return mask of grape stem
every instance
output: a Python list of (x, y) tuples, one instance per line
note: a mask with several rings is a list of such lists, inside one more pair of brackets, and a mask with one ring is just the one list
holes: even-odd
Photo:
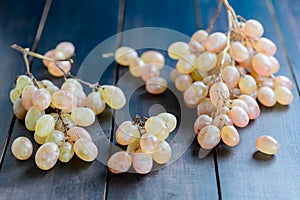
[(210, 20), (208, 28), (206, 30), (207, 33), (209, 34), (211, 31), (213, 27), (213, 25), (215, 21), (219, 15), (222, 7), (223, 2), (224, 1), (220, 0), (218, 4), (218, 6), (213, 17), (214, 18), (210, 18), (212, 19)]

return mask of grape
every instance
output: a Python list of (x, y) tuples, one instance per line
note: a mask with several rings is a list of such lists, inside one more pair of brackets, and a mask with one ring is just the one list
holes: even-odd
[(196, 69), (192, 71), (190, 75), (191, 75), (192, 79), (195, 81), (202, 81), (203, 79), (203, 78), (199, 70)]
[[(231, 56), (229, 53), (225, 53), (226, 52), (222, 51), (221, 52), (217, 54), (217, 61), (216, 66), (220, 68), (221, 66), (221, 62), (224, 56), (224, 61), (222, 68), (223, 66), (223, 68), (231, 64), (232, 61)], [(224, 53), (225, 54), (225, 58), (224, 55)]]
[(257, 94), (258, 99), (264, 106), (271, 107), (275, 105), (276, 104), (276, 100), (274, 91), (271, 88), (267, 87), (263, 86), (265, 87), (261, 87), (258, 91), (258, 96)]
[(127, 145), (134, 142), (134, 141), (140, 137), (140, 133), (137, 126), (132, 124), (132, 122), (130, 121), (124, 121), (118, 128), (116, 132), (116, 139), (119, 144), (123, 145)]
[(167, 88), (167, 82), (164, 78), (160, 77), (151, 77), (151, 78), (147, 80), (146, 84), (146, 88), (147, 92), (151, 93), (152, 94), (160, 94), (164, 92)]
[(170, 77), (171, 81), (175, 82), (176, 79), (179, 75), (178, 71), (175, 69), (173, 69), (170, 74)]
[(248, 114), (247, 112), (249, 119), (253, 119), (257, 118), (260, 114), (260, 110), (258, 105), (255, 99), (248, 95), (243, 95), (239, 96), (240, 97), (238, 98), (244, 101), (245, 101), (248, 106)]
[(179, 41), (180, 42), (176, 42), (172, 44), (168, 47), (168, 53), (169, 57), (171, 57), (173, 59), (177, 60), (184, 57), (188, 54), (189, 54), (189, 45), (187, 43)]
[(227, 39), (225, 34), (220, 32), (216, 32), (208, 36), (208, 38), (204, 41), (203, 45), (207, 51), (215, 53), (217, 53), (221, 51), (225, 48), (226, 44), (226, 39)]
[(25, 87), (24, 88), (22, 92), (22, 103), (25, 109), (28, 110), (33, 106), (32, 101), (32, 95), (35, 90), (37, 90), (37, 88), (36, 87), (32, 85), (29, 85)]
[(72, 127), (67, 131), (68, 139), (71, 142), (75, 142), (80, 139), (86, 139), (84, 140), (92, 141), (92, 139), (89, 133), (85, 129), (81, 127), (74, 126)]
[(252, 66), (256, 73), (263, 76), (269, 76), (271, 74), (272, 70), (272, 62), (271, 62), (269, 57), (261, 53), (257, 53), (252, 59)]
[(74, 108), (71, 113), (71, 120), (76, 124), (80, 126), (89, 126), (94, 123), (95, 119), (95, 113), (89, 108), (81, 107), (77, 107), (79, 108)]
[(214, 109), (214, 107), (211, 102), (210, 99), (211, 98), (204, 98), (204, 99), (200, 101), (197, 107), (197, 112), (199, 117), (202, 113), (203, 114), (211, 115)]
[(178, 60), (177, 65), (176, 63), (176, 68), (179, 73), (184, 74), (188, 74), (192, 72), (193, 71), (194, 71), (196, 56), (193, 54), (189, 54), (184, 57)]
[(82, 139), (77, 140), (74, 145), (74, 151), (79, 158), (85, 161), (90, 162), (96, 159), (96, 158), (98, 154), (98, 150), (95, 144), (92, 142), (86, 139), (80, 138)]
[(167, 127), (166, 128), (166, 124), (165, 126), (161, 127), (160, 131), (155, 136), (160, 140), (158, 141), (163, 141), (164, 140), (168, 137), (170, 132), (169, 131)]
[(237, 130), (234, 126), (228, 125), (226, 126), (224, 126), (221, 130), (221, 138), (224, 143), (229, 146), (236, 146), (239, 142), (240, 138), (239, 140), (239, 134)]
[(191, 40), (197, 41), (197, 42), (201, 44), (202, 43), (207, 39), (208, 35), (208, 33), (204, 30), (199, 30), (197, 31), (192, 35)]
[(120, 173), (122, 173), (128, 171), (132, 163), (132, 159), (131, 155), (127, 152), (123, 151), (121, 151), (112, 155), (108, 161), (107, 165), (110, 171), (117, 174)]
[(229, 112), (227, 114), (232, 121), (235, 125), (242, 128), (243, 127), (247, 126), (249, 122), (249, 118), (247, 112), (242, 108), (238, 106), (233, 106)]
[(277, 73), (280, 67), (280, 65), (278, 61), (275, 57), (271, 56), (269, 58), (272, 65), (271, 68), (271, 72), (272, 74)]
[(147, 133), (150, 133), (154, 135), (158, 134), (162, 129), (164, 127), (166, 127), (165, 121), (160, 118), (156, 116), (153, 116), (151, 117), (145, 122), (145, 126), (144, 126)]
[(178, 75), (175, 81), (175, 85), (178, 90), (183, 92), (184, 91), (190, 87), (193, 81), (190, 75), (185, 74), (181, 74), (179, 75)]
[(25, 119), (25, 118), (27, 111), (24, 107), (23, 107), (21, 98), (19, 98), (14, 102), (13, 109), (14, 113), (18, 119)]
[(242, 43), (238, 41), (233, 41), (235, 42), (231, 42), (230, 46), (231, 54), (232, 58), (236, 61), (238, 62), (242, 62), (246, 61), (249, 57), (249, 53), (247, 49)]
[(141, 55), (141, 59), (143, 60), (145, 64), (149, 64), (151, 63), (157, 65), (160, 69), (164, 66), (165, 60), (164, 55), (156, 51), (147, 51), (145, 52)]
[(279, 143), (273, 137), (265, 135), (261, 136), (256, 139), (256, 148), (261, 152), (266, 154), (273, 155), (277, 153), (279, 149)]
[(292, 86), (292, 82), (291, 81), (288, 77), (284, 76), (276, 76), (275, 79), (275, 88), (279, 86), (283, 86), (291, 90)]
[(230, 95), (229, 90), (226, 84), (222, 82), (216, 82), (210, 87), (209, 91), (210, 99), (212, 103), (215, 107), (220, 106), (224, 104), (224, 100), (228, 99)]
[(47, 138), (43, 137), (38, 136), (35, 132), (34, 134), (34, 140), (35, 140), (37, 144), (44, 144), (45, 143), (45, 139)]
[[(44, 56), (52, 59), (56, 59), (57, 57), (57, 55), (55, 49), (51, 50), (50, 50), (45, 53)], [(49, 65), (51, 61), (45, 60), (43, 58), (43, 63), (45, 67), (49, 67), (47, 66)]]
[(57, 52), (61, 52), (63, 53), (65, 58), (69, 58), (73, 56), (75, 51), (75, 49), (74, 45), (70, 42), (61, 42), (56, 46), (55, 51)]
[(20, 97), (22, 93), (18, 88), (15, 88), (11, 90), (10, 93), (10, 99), (12, 103), (16, 103), (15, 102), (19, 97), (20, 99)]
[(21, 136), (21, 137), (16, 138), (13, 142), (11, 148), (12, 154), (13, 152), (14, 157), (20, 160), (25, 160), (29, 158), (32, 154), (33, 150), (33, 146), (30, 140), (26, 137)]
[(65, 83), (71, 84), (75, 86), (76, 90), (83, 90), (83, 88), (79, 81), (77, 79), (73, 78), (69, 78), (65, 80)]
[(194, 124), (194, 132), (197, 134), (205, 127), (212, 124), (212, 118), (209, 116), (205, 114), (201, 115), (196, 119), (196, 120)]
[(59, 146), (61, 146), (63, 143), (65, 139), (65, 136), (63, 132), (56, 130), (52, 130), (50, 134), (46, 137), (45, 142), (52, 142), (58, 145)]
[(54, 143), (50, 142), (48, 142), (39, 147), (39, 148), (36, 153), (35, 158), (35, 162), (38, 167), (43, 170), (48, 170), (52, 168), (56, 163), (58, 159), (59, 154), (59, 150), (58, 146)]
[(48, 91), (51, 95), (55, 92), (59, 90), (60, 89), (51, 82), (52, 81), (46, 80), (42, 80), (41, 83), (46, 90), (48, 90)]
[[(65, 75), (63, 74), (67, 74), (71, 69), (71, 65), (70, 61), (59, 61), (57, 62), (50, 62), (48, 66), (48, 72), (52, 75), (56, 77), (61, 77)], [(60, 67), (63, 70), (63, 73), (59, 68)], [(59, 67), (56, 67), (58, 66), (59, 66)]]
[(82, 89), (77, 88), (75, 84), (73, 83), (75, 82), (70, 81), (66, 81), (62, 84), (61, 89), (62, 90), (66, 91), (70, 93), (76, 97), (78, 92), (79, 91)]
[(60, 90), (52, 94), (51, 99), (53, 106), (59, 109), (66, 110), (71, 110), (75, 107), (77, 103), (77, 99), (70, 93), (66, 91), (62, 90)]
[(138, 56), (136, 51), (132, 48), (125, 46), (118, 48), (115, 53), (115, 59), (118, 64), (125, 66), (129, 66), (132, 60)]
[(184, 99), (185, 103), (186, 103), (190, 105), (194, 105), (196, 106), (199, 102), (200, 101), (206, 97), (208, 93), (208, 89), (206, 85), (202, 82), (194, 82), (184, 93)]
[(76, 106), (79, 107), (84, 107), (88, 105), (86, 105), (87, 101), (87, 97), (84, 91), (82, 90), (78, 90), (77, 93), (77, 102)]
[(152, 153), (156, 151), (157, 150), (158, 150), (160, 140), (159, 142), (159, 140), (156, 136), (150, 133), (146, 133), (142, 135), (140, 140), (140, 144), (141, 150), (145, 153)]
[(177, 124), (177, 120), (175, 116), (173, 114), (169, 113), (159, 113), (161, 114), (157, 115), (157, 117), (163, 120), (169, 132), (171, 132), (175, 129)]
[(232, 89), (237, 86), (238, 82), (239, 82), (240, 76), (239, 72), (237, 68), (232, 66), (228, 66), (223, 69), (221, 74), (222, 76), (223, 81), (225, 82), (229, 89)]
[(240, 99), (234, 99), (233, 101), (232, 99), (231, 107), (236, 106), (238, 106), (242, 108), (248, 113), (249, 112), (249, 108), (246, 102)]
[(152, 152), (152, 157), (156, 163), (157, 162), (159, 164), (164, 164), (171, 160), (172, 155), (172, 151), (170, 146), (169, 143), (164, 140), (159, 143), (159, 147), (157, 151), (153, 153)]
[(45, 110), (46, 109), (50, 106), (51, 100), (51, 96), (47, 89), (37, 89), (32, 92), (32, 104), (36, 107), (41, 110)]
[(96, 115), (100, 114), (101, 113), (105, 110), (106, 105), (102, 98), (101, 97), (99, 93), (100, 92), (91, 92), (88, 96), (86, 100), (86, 104), (88, 108), (92, 109)]
[(212, 125), (208, 125), (208, 126), (203, 127), (199, 133), (198, 134), (197, 138), (198, 142), (204, 150), (205, 149), (211, 149), (215, 147), (220, 141), (220, 131), (216, 126)]
[(32, 84), (32, 80), (27, 76), (25, 75), (21, 75), (17, 78), (16, 83), (16, 88), (20, 90), (21, 92), (23, 89), (23, 88), (31, 84)]
[(228, 125), (232, 125), (232, 121), (231, 120), (228, 116), (229, 115), (224, 114), (220, 114), (216, 116), (213, 121), (212, 124), (213, 125), (217, 127), (221, 130), (224, 126)]
[(146, 81), (153, 77), (158, 77), (160, 75), (160, 71), (158, 66), (154, 64), (148, 64), (144, 66), (142, 70), (141, 78), (146, 82), (148, 82)]
[(255, 79), (250, 75), (245, 75), (241, 77), (238, 83), (238, 85), (242, 93), (243, 92), (245, 94), (250, 94), (254, 93), (257, 89), (257, 87)]
[(204, 52), (196, 59), (195, 68), (201, 71), (202, 72), (207, 72), (211, 70), (216, 67), (217, 61), (217, 55), (214, 53), (208, 52)]
[(256, 20), (252, 19), (248, 20), (247, 20), (244, 27), (244, 31), (246, 35), (253, 38), (257, 38), (262, 36), (264, 32), (264, 29), (261, 23)]
[(145, 65), (144, 61), (140, 58), (136, 57), (137, 58), (132, 59), (130, 64), (129, 66), (129, 70), (132, 75), (136, 77), (141, 77), (142, 73), (142, 70)]
[(72, 144), (68, 142), (64, 142), (59, 148), (59, 156), (58, 158), (60, 161), (65, 163), (70, 161), (73, 157), (74, 155), (74, 151), (73, 146)]
[(150, 172), (152, 168), (153, 164), (153, 160), (151, 154), (143, 153), (140, 149), (133, 153), (132, 160), (133, 167), (137, 173), (144, 174), (146, 174)]
[(262, 37), (262, 38), (257, 39), (253, 44), (254, 49), (258, 52), (261, 53), (262, 53), (268, 56), (272, 56), (276, 53), (277, 49), (276, 45), (270, 40), (267, 38)]
[(287, 88), (283, 86), (278, 86), (277, 88), (276, 86), (274, 93), (275, 91), (275, 97), (277, 102), (282, 105), (289, 105), (292, 101), (294, 97), (293, 98), (293, 93)]
[(104, 85), (99, 88), (98, 93), (99, 91), (102, 98), (105, 102), (107, 104), (112, 108), (115, 109), (119, 109), (123, 107), (126, 103), (126, 99), (124, 94), (122, 90), (119, 88), (115, 86), (111, 85)]
[(40, 110), (35, 107), (31, 107), (28, 111), (25, 118), (25, 125), (27, 129), (31, 131), (35, 131), (36, 124), (39, 118), (45, 114), (46, 113), (42, 110)]
[(129, 144), (128, 145), (126, 149), (127, 152), (133, 152), (137, 150), (140, 146), (140, 143), (139, 138), (137, 139), (135, 139), (134, 142), (133, 142)]
[(48, 114), (46, 114), (42, 116), (37, 120), (35, 128), (35, 132), (38, 136), (42, 137), (46, 137), (54, 130), (55, 122), (54, 118), (50, 115)]
[(193, 55), (194, 54), (198, 56), (199, 55), (204, 51), (205, 51), (204, 47), (199, 43), (197, 41), (191, 40), (190, 39), (189, 45), (190, 51)]

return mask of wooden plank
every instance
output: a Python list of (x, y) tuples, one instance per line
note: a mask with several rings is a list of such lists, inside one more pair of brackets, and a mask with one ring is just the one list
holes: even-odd
[[(106, 166), (99, 160), (106, 157), (105, 146), (101, 142), (109, 141), (109, 137), (111, 130), (111, 111), (108, 107), (98, 118), (98, 124), (89, 128), (91, 134), (99, 150), (99, 157), (94, 162), (90, 163), (82, 161), (75, 157), (70, 163), (65, 164), (58, 162), (54, 168), (49, 171), (43, 171), (37, 168), (34, 162), (34, 154), (29, 160), (22, 162), (18, 161), (12, 156), (11, 151), (7, 151), (0, 175), (0, 193), (4, 199), (87, 199), (98, 199), (103, 198), (105, 189), (106, 173)], [(71, 72), (75, 74), (80, 68), (81, 63), (93, 48), (108, 37), (117, 33), (118, 10), (119, 0), (109, 1), (103, 4), (103, 1), (62, 1), (54, 0), (51, 7), (39, 45), (38, 51), (43, 53), (50, 49), (55, 47), (58, 42), (67, 40), (73, 42), (76, 47), (76, 56), (74, 59), (75, 62)], [(35, 59), (33, 65), (32, 70), (38, 79), (42, 79), (46, 78), (52, 80), (57, 83), (61, 83), (62, 78), (58, 80), (48, 75), (40, 60)], [(25, 130), (23, 122), (17, 120), (9, 144), (10, 147), (14, 138), (23, 135), (27, 136), (33, 141), (32, 135), (29, 131)], [(106, 71), (101, 80), (102, 83), (114, 84), (114, 69), (112, 65)], [(99, 122), (102, 128), (101, 135), (98, 135), (99, 131)], [(33, 146), (36, 152), (37, 145)]]
[[(198, 157), (199, 145), (195, 141), (189, 147), (179, 159), (172, 160), (174, 162), (166, 167), (151, 172), (147, 175), (142, 175), (134, 173), (127, 173), (119, 175), (109, 173), (108, 199), (173, 199), (215, 199), (218, 197), (214, 166), (214, 161), (212, 155), (200, 161)], [(135, 78), (128, 74), (128, 69), (125, 67), (120, 67), (119, 74), (119, 85), (124, 87), (125, 93), (130, 100), (128, 108), (129, 116), (117, 112), (115, 117), (123, 120), (128, 120), (138, 114), (143, 116), (147, 116), (165, 111), (175, 114), (178, 120), (178, 129), (173, 132), (168, 140), (174, 148), (175, 157), (180, 154), (180, 146), (183, 146), (184, 141), (179, 139), (178, 135), (186, 134), (186, 138), (191, 136), (194, 137), (193, 128), (193, 124), (196, 117), (195, 109), (186, 111), (185, 105), (181, 104), (182, 100), (182, 94), (175, 89), (169, 79), (169, 90), (165, 93), (161, 95), (150, 95), (145, 91), (144, 84), (140, 78)], [(128, 0), (126, 3), (126, 8), (124, 26), (124, 30), (129, 30), (133, 28), (146, 27), (158, 27), (171, 29), (184, 34), (190, 35), (197, 30), (194, 5), (193, 1), (176, 1), (176, 3), (170, 0), (164, 1), (153, 1), (146, 0), (142, 1)], [(175, 62), (168, 58), (165, 50), (171, 43), (179, 40), (188, 41), (187, 36), (181, 35), (177, 37), (173, 35), (175, 33), (165, 34), (167, 32), (151, 29), (139, 29), (123, 33), (122, 45), (128, 45), (137, 49), (141, 53), (149, 48), (158, 50), (166, 56), (166, 65), (162, 73), (162, 77), (168, 78), (170, 71), (170, 67), (175, 67)], [(139, 83), (141, 87), (136, 87)]]
[[(300, 110), (298, 93), (294, 85), (292, 90), (294, 97), (293, 103), (287, 107), (278, 105), (272, 108), (266, 108), (261, 105), (261, 116), (257, 119), (253, 121), (244, 129), (239, 129), (241, 140), (239, 145), (233, 149), (220, 144), (217, 149), (218, 166), (222, 197), (225, 199), (287, 199), (297, 199), (300, 195), (299, 191), (300, 179), (298, 167), (300, 163), (299, 157), (296, 152), (299, 152), (299, 145), (296, 144), (299, 139), (299, 125), (297, 116)], [(271, 39), (277, 44), (278, 50), (276, 56), (281, 64), (281, 68), (278, 74), (286, 75), (292, 79), (292, 74), (287, 63), (283, 49), (280, 43), (271, 17), (265, 1), (249, 1), (242, 4), (237, 0), (231, 0), (230, 2), (237, 14), (241, 15), (247, 19), (253, 18), (261, 21), (265, 29), (265, 36)], [(260, 153), (256, 152), (255, 141), (257, 137), (265, 134), (270, 135), (277, 139), (280, 144), (280, 149), (277, 155), (273, 156), (266, 156)], [(202, 6), (201, 13), (204, 18), (203, 23), (207, 22), (213, 13), (209, 12), (205, 13), (207, 7), (212, 1), (203, 1), (199, 1)], [(215, 30), (226, 30), (225, 15), (221, 15), (222, 17), (216, 21)], [(217, 5), (217, 0), (214, 4)], [(285, 24), (282, 29), (287, 25)]]
[[(10, 48), (11, 44), (17, 43), (21, 45), (25, 45), (31, 47), (34, 41), (35, 33), (39, 24), (39, 20), (42, 12), (45, 1), (33, 2), (21, 2), (14, 0), (12, 1), (1, 1), (0, 12), (0, 57), (0, 74), (1, 86), (0, 91), (1, 95), (0, 102), (0, 108), (2, 113), (0, 117), (0, 151), (1, 157), (0, 163), (2, 163), (4, 149), (8, 139), (10, 126), (13, 118), (12, 104), (9, 99), (9, 95), (10, 91), (13, 87), (14, 81), (17, 75), (25, 72), (25, 69), (22, 58), (19, 53)], [(35, 6), (35, 12), (27, 12), (33, 8)]]

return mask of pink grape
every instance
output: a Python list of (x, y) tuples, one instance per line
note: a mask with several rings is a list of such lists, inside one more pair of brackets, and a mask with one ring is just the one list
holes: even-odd
[(142, 70), (141, 78), (146, 82), (148, 82), (146, 81), (153, 77), (158, 77), (160, 75), (160, 71), (158, 66), (154, 64), (148, 64), (144, 66)]
[(233, 106), (229, 112), (227, 113), (229, 117), (235, 125), (242, 128), (243, 127), (247, 126), (249, 122), (249, 118), (247, 112), (242, 108), (238, 106)]
[(34, 91), (33, 90), (32, 97), (32, 104), (36, 107), (41, 110), (45, 110), (46, 109), (50, 106), (51, 100), (51, 96), (47, 89), (39, 89)]

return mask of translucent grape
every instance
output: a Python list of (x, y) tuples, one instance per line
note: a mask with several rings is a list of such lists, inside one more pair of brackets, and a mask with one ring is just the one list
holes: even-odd
[(208, 89), (206, 85), (202, 82), (194, 82), (184, 93), (184, 99), (185, 103), (186, 103), (190, 105), (194, 105), (196, 106), (199, 102), (200, 101), (206, 97), (208, 93)]
[(126, 151), (129, 152), (134, 152), (140, 147), (140, 143), (139, 138), (135, 140), (133, 140), (135, 141), (131, 143), (127, 146)]
[(32, 154), (33, 150), (33, 146), (30, 140), (26, 137), (21, 136), (21, 137), (16, 138), (13, 142), (11, 148), (12, 154), (13, 152), (14, 157), (20, 160), (25, 160), (29, 158)]
[(43, 110), (47, 109), (50, 105), (51, 101), (51, 96), (47, 89), (38, 89), (32, 92), (32, 102), (33, 106), (37, 107), (38, 109)]
[(256, 101), (255, 99), (248, 95), (243, 95), (239, 96), (240, 97), (238, 98), (244, 101), (245, 101), (248, 106), (248, 114), (247, 112), (249, 119), (253, 119), (257, 118), (260, 114), (260, 110), (259, 106)]
[(185, 74), (181, 74), (179, 75), (178, 75), (175, 81), (175, 85), (178, 90), (180, 91), (184, 91), (190, 87), (193, 81), (190, 75)]
[(227, 114), (232, 121), (235, 125), (242, 128), (243, 127), (247, 126), (249, 122), (249, 118), (247, 112), (242, 108), (238, 106), (233, 106)]
[(240, 137), (239, 139), (239, 134), (237, 130), (234, 126), (228, 125), (226, 126), (224, 126), (221, 130), (221, 138), (224, 143), (229, 146), (235, 146), (239, 143)]
[(190, 75), (191, 75), (192, 79), (195, 81), (202, 81), (203, 79), (203, 78), (199, 70), (196, 69), (192, 71)]
[(46, 137), (51, 134), (52, 130), (54, 130), (55, 122), (54, 118), (50, 115), (48, 114), (46, 114), (42, 116), (37, 120), (35, 128), (35, 132), (38, 136), (42, 137)]
[(227, 114), (220, 114), (216, 116), (213, 121), (212, 124), (213, 125), (217, 127), (221, 130), (224, 126), (228, 125), (232, 125), (233, 124), (231, 120), (228, 116)]
[(257, 95), (258, 99), (264, 106), (271, 107), (275, 105), (276, 104), (276, 100), (274, 91), (271, 88), (267, 87), (263, 86), (265, 87), (261, 87), (258, 91), (258, 94)]
[(271, 69), (271, 73), (274, 74), (278, 72), (280, 67), (280, 65), (278, 61), (275, 57), (271, 56), (269, 58), (272, 65)]
[[(231, 64), (232, 61), (231, 56), (229, 53), (225, 53), (226, 52), (222, 51), (221, 52), (217, 54), (217, 62), (216, 66), (221, 67), (222, 58), (223, 60), (224, 58), (223, 67), (225, 67)], [(225, 58), (224, 55), (224, 53), (225, 54)]]
[(74, 126), (70, 128), (67, 132), (68, 137), (70, 142), (75, 142), (80, 139), (86, 139), (84, 140), (92, 141), (91, 135), (88, 132), (88, 131), (81, 127)]
[(82, 89), (77, 88), (75, 84), (73, 83), (75, 82), (70, 81), (66, 81), (62, 84), (61, 89), (62, 90), (66, 91), (70, 93), (76, 97), (78, 92), (79, 91)]
[(261, 152), (266, 154), (273, 155), (277, 153), (279, 149), (279, 143), (273, 137), (265, 135), (261, 136), (256, 139), (256, 148)]
[(210, 98), (204, 98), (204, 99), (200, 101), (197, 107), (197, 111), (198, 115), (199, 116), (203, 114), (211, 115), (214, 109), (214, 107), (211, 102)]
[(167, 127), (165, 126), (167, 125), (164, 126), (160, 129), (159, 134), (158, 132), (155, 136), (160, 140), (158, 141), (163, 141), (164, 140), (168, 137), (170, 132), (169, 131)]
[(288, 77), (280, 75), (281, 76), (276, 76), (275, 79), (275, 88), (279, 86), (283, 86), (291, 90), (292, 88), (292, 83), (290, 79)]
[(156, 163), (160, 164), (164, 164), (170, 161), (170, 160), (172, 156), (172, 150), (169, 144), (169, 143), (164, 140), (159, 143), (159, 147), (157, 151), (153, 153), (152, 152), (152, 157)]
[(258, 52), (261, 53), (262, 53), (268, 56), (272, 56), (276, 53), (277, 49), (276, 45), (269, 39), (268, 38), (260, 37), (262, 38), (258, 38), (253, 44), (254, 49)]
[(13, 105), (13, 109), (14, 113), (18, 119), (25, 119), (25, 118), (27, 111), (24, 107), (23, 107), (21, 98), (18, 98), (14, 103)]
[(256, 73), (263, 76), (269, 76), (271, 74), (272, 70), (272, 62), (271, 62), (269, 57), (261, 53), (257, 53), (252, 59), (252, 66)]
[(144, 66), (142, 70), (141, 78), (146, 82), (148, 82), (146, 81), (153, 77), (158, 77), (160, 75), (160, 71), (158, 66), (154, 64), (148, 64)]
[(43, 137), (38, 136), (35, 132), (34, 135), (34, 139), (37, 144), (44, 144), (45, 143), (45, 139), (47, 138)]
[(169, 132), (171, 132), (175, 129), (177, 124), (177, 120), (175, 116), (173, 114), (164, 112), (165, 113), (159, 113), (161, 114), (157, 115), (157, 117), (163, 120)]
[(54, 143), (50, 142), (48, 142), (39, 147), (36, 153), (35, 158), (35, 162), (38, 167), (43, 170), (48, 170), (52, 168), (56, 163), (58, 159), (59, 154), (59, 150), (58, 146)]
[(192, 36), (191, 39), (195, 41), (196, 41), (201, 44), (202, 43), (207, 39), (208, 35), (208, 33), (204, 30), (200, 30), (196, 31)]
[(70, 161), (73, 157), (74, 155), (74, 151), (73, 146), (72, 144), (68, 142), (64, 142), (59, 148), (59, 155), (58, 159), (62, 162), (66, 163)]
[(184, 74), (188, 74), (192, 72), (193, 70), (194, 72), (195, 66), (196, 56), (193, 54), (189, 54), (184, 57), (178, 60), (177, 65), (176, 63), (176, 68), (179, 73)]
[(41, 83), (43, 87), (47, 90), (48, 90), (48, 91), (51, 95), (55, 92), (59, 90), (60, 89), (51, 82), (52, 81), (46, 80), (42, 80)]
[(239, 82), (240, 76), (239, 72), (237, 68), (232, 66), (229, 66), (225, 67), (222, 71), (222, 75), (221, 73), (223, 81), (225, 82), (229, 89), (232, 89), (237, 86), (238, 82)]
[(166, 92), (167, 86), (167, 82), (164, 78), (160, 77), (151, 77), (151, 78), (147, 80), (146, 84), (146, 88), (147, 92), (151, 93), (152, 94), (160, 94), (164, 92), (165, 90)]
[(25, 118), (25, 125), (27, 129), (31, 131), (35, 131), (35, 127), (37, 122), (39, 118), (45, 114), (46, 113), (42, 110), (40, 110), (35, 107), (31, 107), (28, 111)]
[(146, 174), (150, 172), (152, 168), (153, 164), (153, 160), (151, 154), (143, 153), (140, 149), (133, 153), (132, 160), (133, 167), (137, 173), (144, 174)]
[(170, 78), (174, 83), (176, 80), (176, 79), (179, 75), (178, 71), (175, 69), (173, 69), (170, 74)]
[(77, 140), (74, 145), (74, 151), (77, 156), (81, 159), (85, 161), (90, 162), (96, 159), (96, 158), (98, 154), (98, 150), (95, 144), (92, 142), (86, 139), (80, 138), (82, 139)]
[(155, 51), (148, 51), (144, 52), (141, 56), (142, 61), (143, 60), (145, 64), (149, 64), (151, 63), (156, 65), (160, 68), (162, 68), (164, 66), (165, 60), (164, 55), (159, 52)]
[(15, 88), (11, 90), (10, 93), (10, 99), (12, 103), (15, 103), (16, 100), (21, 97), (22, 92), (17, 88)]
[(205, 127), (212, 124), (212, 118), (209, 116), (205, 114), (203, 114), (199, 116), (196, 120), (194, 124), (194, 132), (197, 134)]
[[(48, 72), (52, 75), (56, 77), (62, 77), (63, 75), (69, 73), (71, 69), (71, 65), (70, 61), (60, 61), (56, 62), (50, 62), (48, 66)], [(62, 70), (62, 71), (56, 66), (58, 65)]]
[(189, 45), (190, 51), (193, 55), (194, 54), (198, 56), (199, 55), (204, 51), (205, 51), (204, 47), (198, 42), (194, 40), (190, 40)]
[(64, 133), (60, 131), (56, 130), (52, 130), (50, 134), (46, 137), (45, 142), (52, 142), (58, 145), (59, 146), (60, 146), (64, 143), (65, 137)]
[(140, 144), (141, 150), (145, 153), (152, 153), (156, 151), (157, 150), (158, 150), (160, 140), (159, 142), (159, 140), (155, 135), (148, 133), (146, 133), (142, 135), (140, 140)]
[(184, 57), (188, 54), (189, 54), (189, 45), (187, 43), (179, 41), (180, 42), (176, 42), (172, 44), (168, 47), (168, 53), (169, 57), (173, 58), (171, 59), (175, 59), (177, 60)]
[(162, 127), (166, 126), (164, 120), (163, 120), (160, 118), (156, 116), (153, 116), (149, 118), (145, 123), (145, 129), (147, 133), (151, 133), (151, 134), (155, 135), (159, 133), (161, 131)]
[(140, 58), (136, 57), (137, 58), (132, 59), (130, 64), (129, 66), (129, 70), (132, 75), (136, 77), (140, 77), (142, 74), (142, 70), (145, 65), (144, 61)]
[(37, 88), (36, 87), (32, 85), (29, 85), (25, 87), (24, 88), (22, 92), (22, 103), (25, 109), (28, 110), (33, 106), (32, 101), (32, 95), (35, 90), (37, 90)]
[(287, 88), (283, 86), (278, 86), (277, 88), (276, 86), (274, 93), (275, 91), (275, 97), (277, 102), (282, 105), (289, 105), (292, 101), (294, 97), (292, 92)]
[(255, 79), (250, 75), (245, 75), (241, 77), (238, 83), (238, 85), (241, 91), (245, 94), (250, 94), (254, 93), (257, 89), (257, 87)]
[(116, 174), (122, 173), (128, 171), (131, 166), (132, 162), (132, 158), (130, 154), (129, 153), (124, 151), (120, 151), (112, 155), (108, 161), (107, 165), (110, 171)]
[(61, 42), (56, 46), (55, 51), (57, 52), (61, 52), (63, 53), (65, 58), (69, 58), (73, 56), (75, 52), (75, 46), (70, 42)]
[(217, 53), (224, 49), (226, 45), (226, 35), (224, 33), (218, 32), (216, 32), (208, 36), (208, 38), (204, 41), (203, 45), (207, 51), (215, 53)]
[(102, 98), (101, 97), (99, 93), (100, 92), (91, 92), (87, 97), (86, 102), (86, 106), (94, 111), (95, 114), (97, 115), (101, 113), (105, 110), (106, 105)]
[(71, 120), (76, 124), (80, 126), (89, 126), (94, 123), (95, 119), (95, 113), (89, 108), (81, 107), (77, 107), (79, 108), (74, 108), (71, 113)]
[(242, 43), (238, 41), (233, 41), (235, 42), (231, 42), (230, 46), (231, 54), (232, 58), (238, 62), (242, 62), (247, 60), (249, 58), (249, 54), (247, 49)]
[(208, 125), (208, 126), (203, 127), (199, 133), (198, 134), (197, 138), (198, 142), (204, 150), (205, 149), (211, 149), (215, 147), (220, 141), (220, 131), (216, 126), (212, 125)]
[(257, 38), (262, 36), (264, 32), (264, 29), (262, 25), (259, 21), (252, 19), (248, 20), (247, 20), (244, 27), (244, 31), (246, 35), (253, 38)]
[(83, 90), (83, 88), (81, 84), (77, 79), (73, 78), (69, 78), (64, 81), (66, 82), (64, 83), (69, 84), (69, 83), (75, 86), (76, 90)]
[(203, 52), (196, 60), (196, 66), (195, 64), (196, 69), (197, 69), (203, 72), (207, 72), (211, 70), (216, 67), (217, 61), (217, 55), (215, 53), (207, 52)]
[[(56, 57), (56, 53), (55, 49), (54, 49), (47, 51), (44, 55), (44, 56), (49, 58), (52, 59), (56, 59), (57, 55)], [(49, 65), (51, 61), (45, 60), (44, 59), (42, 60), (45, 67), (49, 67), (47, 66)]]
[(133, 142), (140, 137), (140, 133), (137, 126), (133, 125), (131, 121), (124, 121), (118, 128), (116, 132), (116, 140), (119, 144), (123, 145), (127, 145)]
[(111, 85), (103, 85), (99, 88), (98, 93), (99, 91), (102, 98), (105, 102), (107, 104), (112, 108), (115, 109), (119, 109), (123, 107), (126, 103), (126, 99), (124, 94), (122, 90), (118, 87)]
[[(87, 106), (87, 97), (84, 91), (82, 90), (78, 90), (77, 93), (77, 97), (76, 95), (77, 102), (76, 106), (79, 107), (83, 107)], [(104, 101), (103, 103), (105, 104)]]
[(226, 84), (222, 82), (216, 82), (210, 87), (209, 91), (210, 99), (212, 103), (215, 107), (220, 106), (224, 104), (224, 100), (228, 99), (230, 95), (229, 90)]
[(75, 107), (77, 103), (77, 99), (70, 93), (66, 91), (62, 90), (59, 90), (51, 95), (51, 102), (56, 108), (64, 110), (71, 110)]
[(118, 64), (125, 66), (129, 66), (132, 60), (138, 56), (136, 51), (132, 48), (125, 46), (118, 48), (115, 53), (115, 59)]
[(17, 78), (16, 83), (16, 88), (20, 90), (21, 92), (23, 89), (23, 88), (31, 84), (32, 84), (32, 80), (27, 76), (25, 75), (21, 75)]

